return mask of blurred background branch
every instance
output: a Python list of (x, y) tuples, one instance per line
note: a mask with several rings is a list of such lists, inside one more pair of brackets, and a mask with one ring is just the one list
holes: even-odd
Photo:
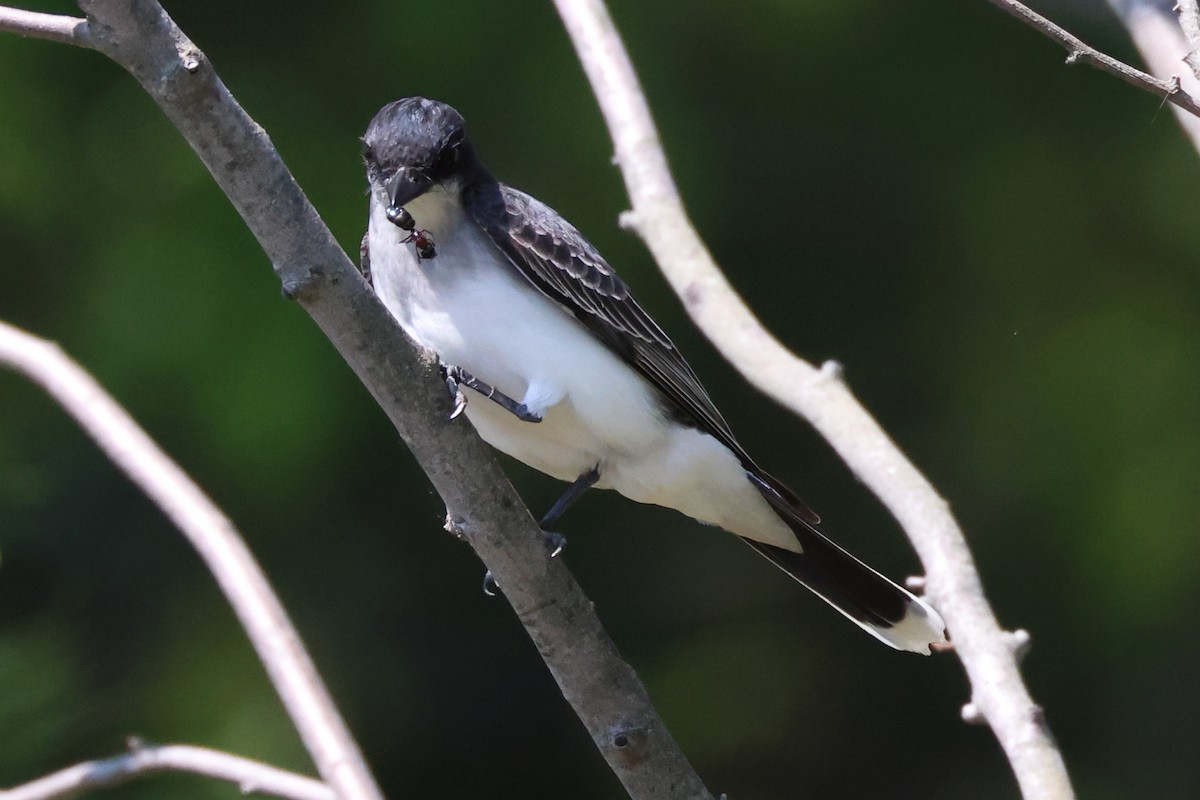
[(0, 791), (0, 800), (59, 800), (99, 789), (108, 789), (145, 774), (167, 771), (190, 773), (236, 784), (242, 794), (263, 794), (293, 800), (337, 800), (337, 795), (322, 782), (248, 759), (207, 748), (184, 745), (153, 745), (131, 740), (128, 752), (114, 757), (77, 764), (23, 785)]
[(279, 600), (235, 527), (183, 471), (170, 459), (92, 377), (54, 345), (0, 321), (0, 364), (24, 375), (46, 391), (80, 425), (113, 462), (176, 524), (205, 562), (239, 619), (321, 774), (343, 800), (372, 800), (381, 797), (358, 749)]
[(1194, 76), (1200, 81), (1200, 4), (1195, 0), (1177, 0), (1175, 7), (1186, 43), (1188, 52), (1183, 61), (1191, 68)]
[[(1200, 65), (1197, 61), (1196, 48), (1200, 43), (1189, 39), (1188, 29), (1197, 25), (1195, 0), (1184, 0), (1178, 4), (1178, 17), (1172, 0), (1107, 0), (1122, 21), (1148, 69), (1165, 81), (1177, 81), (1184, 90), (1194, 97), (1200, 95)], [(1200, 153), (1200, 118), (1174, 105), (1172, 109), (1177, 122)]]
[(643, 238), (697, 325), (744, 377), (781, 404), (812, 423), (900, 521), (926, 567), (926, 594), (947, 620), (951, 640), (971, 679), (971, 707), (991, 726), (1007, 755), (1026, 799), (1058, 800), (1074, 796), (1064, 762), (1040, 708), (1033, 703), (1019, 673), (1017, 654), (987, 602), (972, 554), (947, 504), (849, 391), (835, 363), (816, 369), (786, 349), (762, 325), (729, 284), (693, 228), (671, 176), (651, 113), (631, 62), (602, 0), (555, 0), (606, 119), (633, 208), (621, 218)]

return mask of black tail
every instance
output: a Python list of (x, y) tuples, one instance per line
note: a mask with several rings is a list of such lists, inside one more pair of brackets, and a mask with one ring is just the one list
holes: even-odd
[(816, 515), (793, 496), (782, 484), (764, 473), (747, 472), (748, 476), (784, 522), (792, 529), (800, 543), (801, 553), (743, 538), (751, 547), (872, 635), (894, 648), (928, 654), (930, 644), (946, 641), (944, 621), (932, 607), (857, 559), (825, 536), (818, 528)]

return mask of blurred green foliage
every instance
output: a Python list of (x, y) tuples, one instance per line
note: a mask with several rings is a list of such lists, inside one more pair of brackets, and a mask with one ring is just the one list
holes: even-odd
[[(956, 508), (1003, 623), (1033, 632), (1026, 671), (1085, 798), (1191, 798), (1200, 794), (1191, 710), (1199, 704), (1197, 638), (1188, 633), (1200, 571), (1200, 230), (1195, 213), (1200, 161), (1157, 100), (1092, 70), (1063, 67), (1060, 49), (984, 3), (806, 2), (616, 2), (612, 10), (636, 61), (694, 220), (738, 288), (781, 339), (810, 359), (840, 359), (857, 393)], [(301, 310), (283, 299), (264, 256), (196, 159), (131, 79), (94, 52), (0, 36), (0, 317), (59, 342), (115, 394), (239, 524), (287, 603), (388, 794), (437, 797), (612, 798), (621, 794), (503, 601), (482, 595), (480, 563), (439, 528), (441, 506), (378, 410)], [(747, 388), (696, 334), (638, 242), (614, 224), (627, 201), (595, 103), (549, 2), (347, 0), (312, 13), (290, 3), (213, 1), (168, 7), (273, 140), (348, 252), (356, 252), (366, 208), (356, 139), (380, 104), (419, 93), (455, 104), (495, 173), (549, 201), (594, 240), (683, 347), (751, 452), (800, 491), (852, 550), (897, 577), (918, 569), (896, 525), (811, 430)], [(989, 731), (959, 722), (968, 687), (953, 657), (922, 659), (884, 650), (735, 542), (666, 512), (594, 492), (563, 521), (568, 560), (710, 787), (736, 798), (1015, 798), (1016, 788)], [(310, 765), (230, 612), (182, 538), (41, 393), (8, 373), (0, 380), (0, 786), (121, 749), (124, 736), (201, 743), (307, 771)], [(1062, 3), (1054, 13), (1086, 38), (1128, 60), (1132, 49), (1099, 2)], [(177, 775), (134, 782), (108, 797), (234, 798), (237, 788)], [(546, 508), (562, 487), (511, 462), (511, 473), (534, 510)]]

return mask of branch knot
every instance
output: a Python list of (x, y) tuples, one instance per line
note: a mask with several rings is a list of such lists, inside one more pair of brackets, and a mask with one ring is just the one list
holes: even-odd
[(1023, 629), (1016, 629), (1011, 631), (1006, 631), (1002, 634), (1006, 645), (1012, 652), (1015, 659), (1019, 662), (1026, 656), (1031, 648), (1032, 641), (1031, 636), (1027, 630)]
[(306, 271), (294, 270), (303, 273), (299, 276), (284, 277), (281, 282), (281, 292), (285, 298), (303, 303), (314, 299), (327, 280), (327, 276), (324, 268), (318, 265), (311, 265)]
[(621, 763), (627, 767), (633, 766), (639, 763), (646, 757), (649, 738), (647, 729), (640, 725), (623, 725), (610, 730), (607, 741), (600, 743), (602, 748), (610, 752)]

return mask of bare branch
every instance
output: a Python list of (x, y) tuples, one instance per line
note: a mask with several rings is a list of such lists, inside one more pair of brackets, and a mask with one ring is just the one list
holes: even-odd
[(556, 0), (556, 4), (582, 61), (614, 141), (616, 156), (634, 207), (621, 220), (640, 234), (695, 322), (732, 365), (764, 393), (810, 421), (901, 522), (927, 570), (928, 596), (947, 620), (957, 651), (971, 680), (973, 705), (996, 732), (1026, 797), (1060, 800), (1074, 797), (1065, 766), (1038, 706), (1033, 703), (1021, 679), (1013, 640), (999, 626), (987, 602), (971, 553), (946, 503), (851, 395), (835, 368), (817, 370), (785, 349), (758, 321), (725, 279), (686, 216), (637, 77), (602, 0)]
[(1191, 68), (1195, 78), (1200, 82), (1200, 4), (1195, 0), (1178, 0), (1176, 6), (1182, 31), (1187, 44), (1187, 53), (1184, 60)]
[[(202, 54), (153, 0), (78, 0), (88, 19), (94, 47), (130, 72), (183, 135), (246, 222), (273, 263), (286, 295), (298, 301), (314, 319), (384, 410), (446, 503), (451, 527), (471, 544), (498, 582), (561, 689), (625, 789), (635, 798), (703, 798), (711, 796), (662, 723), (637, 675), (620, 657), (589, 602), (561, 559), (548, 559), (540, 532), (491, 454), (470, 425), (449, 422), (446, 392), (433, 361), (416, 349), (365, 283), (293, 179), (265, 133), (238, 105)], [(317, 769), (341, 797), (374, 796), (374, 789), (346, 763), (321, 759)]]
[(1085, 63), (1109, 73), (1136, 87), (1146, 90), (1200, 118), (1200, 101), (1183, 89), (1178, 78), (1174, 75), (1168, 79), (1161, 79), (1136, 69), (1093, 48), (1069, 32), (1015, 0), (988, 0), (995, 5), (1040, 31), (1068, 50), (1067, 64)]
[[(1169, 4), (1153, 0), (1109, 0), (1109, 4), (1121, 19), (1149, 70), (1158, 76), (1176, 76), (1183, 88), (1194, 96), (1200, 96), (1200, 77), (1188, 71), (1180, 71), (1180, 64), (1189, 57), (1189, 44)], [(1197, 150), (1200, 151), (1200, 119), (1173, 106), (1176, 119)], [(1187, 19), (1180, 4), (1181, 18)]]
[(201, 555), (242, 623), (273, 684), (323, 776), (337, 789), (339, 797), (372, 800), (380, 796), (357, 748), (283, 608), (234, 526), (189, 477), (168, 457), (91, 376), (53, 344), (0, 321), (0, 363), (24, 375), (46, 390), (78, 423), (120, 469), (162, 509)]
[(332, 790), (317, 780), (252, 760), (207, 748), (184, 745), (149, 745), (131, 739), (129, 752), (114, 757), (84, 762), (10, 789), (0, 791), (0, 800), (62, 800), (91, 790), (112, 787), (149, 773), (170, 771), (196, 774), (236, 784), (244, 794), (260, 794), (295, 800), (337, 800)]
[(0, 32), (7, 32), (31, 38), (41, 39), (87, 47), (92, 47), (86, 19), (30, 11), (0, 6)]

